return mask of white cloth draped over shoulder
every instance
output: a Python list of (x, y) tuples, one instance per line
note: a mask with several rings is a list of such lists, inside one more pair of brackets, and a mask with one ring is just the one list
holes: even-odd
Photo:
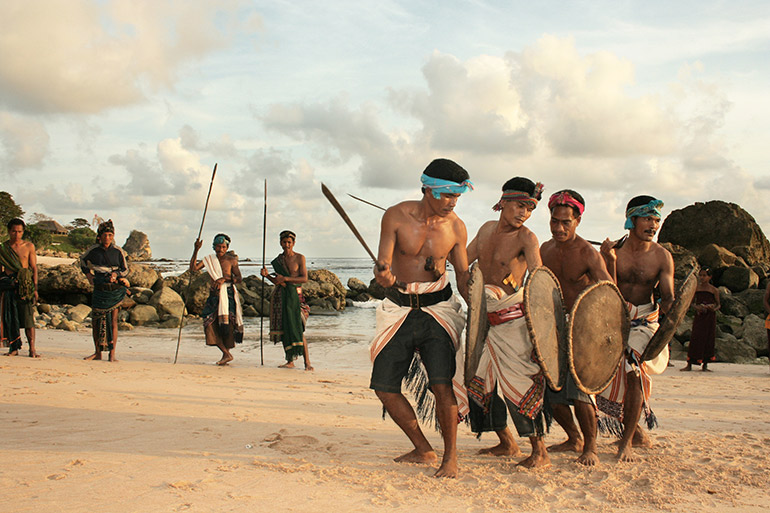
[[(243, 326), (243, 317), (240, 296), (236, 286), (231, 282), (225, 282), (219, 289), (219, 298), (217, 315), (219, 324), (229, 324), (229, 303), (227, 291), (228, 287), (232, 287), (236, 306), (235, 319), (235, 326)], [(214, 282), (215, 281), (224, 277), (220, 262), (215, 254), (205, 256), (202, 260), (204, 268)]]
[[(438, 303), (434, 305), (420, 308), (434, 318), (448, 333), (454, 345), (456, 353), (456, 372), (452, 382), (453, 390), (458, 406), (458, 414), (464, 417), (469, 411), (468, 398), (463, 382), (462, 374), (464, 369), (464, 352), (460, 336), (466, 321), (460, 301), (453, 295), (449, 300)], [(385, 298), (376, 310), (376, 334), (370, 346), (370, 361), (374, 362), (377, 356), (392, 338), (404, 322), (411, 309), (407, 306), (399, 306)], [(415, 282), (407, 284), (406, 293), (413, 294), (424, 294), (441, 291), (450, 284), (446, 272), (437, 282)]]

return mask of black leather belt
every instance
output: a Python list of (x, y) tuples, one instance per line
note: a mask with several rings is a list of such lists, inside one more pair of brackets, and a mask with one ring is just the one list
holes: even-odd
[(428, 307), (447, 300), (451, 298), (453, 293), (451, 285), (447, 285), (445, 288), (439, 291), (425, 294), (405, 294), (394, 288), (387, 288), (385, 296), (399, 306), (405, 306), (414, 309), (419, 309), (422, 307)]

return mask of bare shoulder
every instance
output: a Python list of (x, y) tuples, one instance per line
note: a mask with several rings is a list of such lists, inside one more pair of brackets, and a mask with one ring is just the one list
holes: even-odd
[(36, 250), (35, 245), (30, 241), (24, 241), (23, 246), (24, 248), (33, 252)]
[(661, 261), (661, 263), (665, 265), (670, 263), (673, 267), (673, 257), (669, 251), (664, 247), (658, 243), (653, 243), (653, 250), (655, 254)]
[(392, 219), (398, 219), (409, 215), (419, 205), (419, 201), (407, 200), (396, 204), (388, 208), (385, 213), (383, 217), (388, 217)]
[(523, 242), (529, 244), (533, 244), (539, 246), (539, 242), (535, 233), (526, 226), (522, 226), (518, 231), (519, 236)]

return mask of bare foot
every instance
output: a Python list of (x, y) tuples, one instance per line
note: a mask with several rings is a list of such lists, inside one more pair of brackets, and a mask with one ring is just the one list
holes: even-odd
[(518, 463), (517, 466), (521, 466), (527, 468), (542, 468), (547, 467), (551, 465), (550, 459), (547, 452), (541, 453), (534, 452), (530, 456)]
[(632, 462), (636, 461), (636, 459), (631, 446), (625, 446), (621, 445), (618, 451), (617, 456), (618, 461), (623, 462)]
[(687, 364), (687, 366), (683, 368), (680, 369), (680, 371), (691, 371), (692, 369), (690, 364)]
[(83, 358), (85, 360), (102, 360), (101, 353), (95, 353), (93, 354)]
[(592, 451), (584, 451), (576, 460), (579, 464), (587, 466), (596, 466), (599, 462), (599, 458), (596, 452)]
[(222, 366), (227, 365), (230, 361), (234, 360), (232, 355), (224, 355), (220, 361), (216, 362), (216, 364)]
[[(637, 427), (632, 438), (632, 442), (631, 447), (637, 447), (648, 448), (652, 447), (652, 441), (646, 434), (641, 427), (637, 426)], [(618, 440), (612, 443), (619, 448), (622, 444), (622, 440)]]
[(496, 456), (511, 456), (516, 457), (524, 455), (515, 441), (513, 445), (501, 443), (495, 446), (487, 448), (480, 449), (477, 454), (490, 454)]
[(705, 365), (702, 366), (702, 371), (705, 372), (714, 372), (710, 369)]
[(305, 371), (314, 371), (314, 367), (312, 366), (305, 366)]
[(441, 465), (434, 475), (434, 477), (439, 478), (456, 478), (458, 475), (458, 470), (457, 461), (455, 457), (449, 461), (442, 461)]
[(557, 453), (560, 452), (579, 452), (583, 451), (584, 443), (582, 439), (571, 440), (569, 439), (561, 443), (552, 445), (547, 448), (548, 451)]
[(278, 366), (278, 368), (286, 368), (290, 369), (295, 368), (295, 365), (293, 361), (291, 362), (287, 362), (283, 364)]
[(18, 354), (18, 350), (12, 350), (14, 351), (9, 351), (9, 352), (4, 355), (6, 356), (17, 356)]
[(35, 351), (30, 351), (29, 353), (29, 357), (32, 358), (40, 358), (41, 356), (41, 354), (40, 354)]
[(118, 362), (118, 361), (115, 355), (115, 351), (113, 350), (112, 349), (109, 353), (109, 355), (108, 360), (111, 362)]
[(396, 462), (421, 463), (433, 463), (438, 459), (436, 453), (432, 450), (425, 452), (420, 452), (416, 449), (413, 450), (398, 457), (393, 460)]

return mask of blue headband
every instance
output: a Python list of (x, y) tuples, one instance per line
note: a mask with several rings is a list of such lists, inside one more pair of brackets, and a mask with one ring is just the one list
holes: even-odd
[(461, 183), (459, 183), (429, 176), (423, 173), (421, 176), (421, 182), (423, 186), (430, 190), (436, 199), (440, 199), (440, 193), (461, 194), (473, 189), (473, 185), (470, 180), (466, 180)]
[(654, 216), (660, 218), (662, 217), (660, 209), (664, 206), (663, 201), (655, 199), (644, 205), (641, 205), (629, 208), (626, 212), (626, 219), (624, 229), (629, 230), (634, 228), (632, 217), (649, 217)]
[(215, 237), (213, 241), (213, 246), (224, 243), (228, 245), (228, 247), (231, 241), (226, 235), (220, 234)]

